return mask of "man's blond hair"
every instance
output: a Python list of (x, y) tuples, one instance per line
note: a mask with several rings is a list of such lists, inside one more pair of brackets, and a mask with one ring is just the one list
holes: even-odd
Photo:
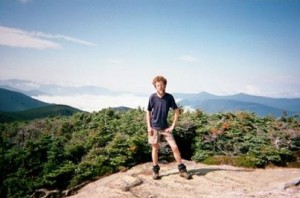
[(165, 77), (161, 76), (156, 76), (156, 78), (155, 76), (152, 82), (152, 83), (154, 86), (155, 87), (156, 82), (161, 82), (159, 81), (163, 82), (163, 83), (166, 87), (167, 83), (167, 79)]

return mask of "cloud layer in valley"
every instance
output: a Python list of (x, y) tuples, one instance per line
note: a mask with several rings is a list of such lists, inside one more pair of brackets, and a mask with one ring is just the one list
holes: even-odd
[(105, 95), (100, 96), (94, 95), (88, 95), (66, 96), (49, 96), (43, 95), (35, 97), (34, 98), (45, 102), (57, 104), (63, 104), (67, 105), (86, 111), (90, 112), (97, 111), (101, 110), (103, 108), (114, 107), (127, 106), (125, 107), (135, 108), (139, 107), (144, 108), (146, 107), (148, 101), (148, 97), (137, 96), (133, 95), (126, 94), (126, 95), (111, 96)]

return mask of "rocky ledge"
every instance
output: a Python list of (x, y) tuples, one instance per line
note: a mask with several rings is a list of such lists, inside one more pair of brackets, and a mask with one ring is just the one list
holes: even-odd
[(130, 198), (134, 197), (143, 198), (185, 198), (191, 198), (195, 197), (206, 198), (228, 198), (241, 197), (246, 198), (250, 197), (273, 198), (295, 198), (300, 197), (300, 170), (295, 168), (280, 168), (252, 169), (242, 168), (225, 165), (221, 165), (215, 166), (198, 163), (191, 161), (184, 161), (189, 171), (193, 178), (191, 180), (187, 180), (179, 176), (176, 163), (161, 164), (160, 180), (152, 180), (151, 163), (147, 163), (136, 166), (124, 172), (120, 172), (100, 179), (90, 183), (79, 190), (76, 194), (69, 197), (70, 198)]

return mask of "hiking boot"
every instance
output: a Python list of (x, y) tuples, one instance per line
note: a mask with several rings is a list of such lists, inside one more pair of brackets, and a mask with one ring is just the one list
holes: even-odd
[(190, 179), (193, 177), (186, 171), (182, 171), (181, 173), (180, 171), (180, 176), (184, 178), (189, 180)]
[(159, 173), (160, 167), (157, 165), (152, 167), (153, 173), (153, 178), (154, 180), (158, 180), (160, 178)]
[(185, 165), (184, 164), (180, 164), (179, 166), (178, 164), (179, 174), (180, 176), (186, 179), (191, 179), (192, 178), (190, 174), (188, 173)]

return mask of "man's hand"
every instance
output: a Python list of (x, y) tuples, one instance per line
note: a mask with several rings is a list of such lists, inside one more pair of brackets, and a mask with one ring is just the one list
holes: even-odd
[(174, 127), (172, 126), (167, 128), (166, 127), (165, 132), (169, 133), (173, 133), (172, 132), (174, 129)]
[(154, 132), (153, 134), (153, 130), (150, 126), (147, 131), (148, 131), (148, 135), (153, 136)]

